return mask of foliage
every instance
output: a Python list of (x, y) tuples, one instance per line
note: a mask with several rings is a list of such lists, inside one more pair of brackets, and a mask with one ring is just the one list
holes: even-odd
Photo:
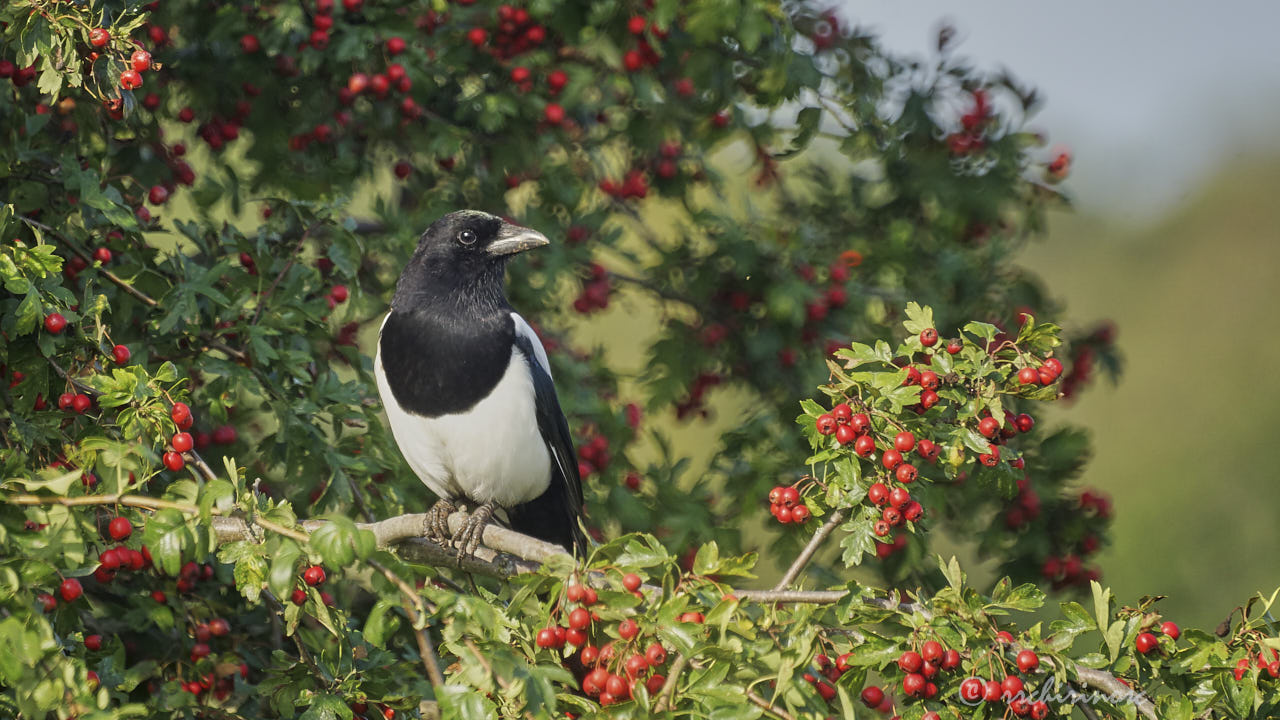
[[(1036, 98), (1007, 76), (985, 76), (954, 58), (944, 32), (935, 61), (904, 62), (831, 14), (777, 2), (418, 3), (63, 3), (17, 0), (0, 9), (2, 113), (0, 360), (5, 375), (0, 533), (0, 708), (16, 717), (189, 717), (520, 716), (660, 713), (700, 716), (857, 714), (864, 685), (900, 681), (892, 662), (932, 638), (959, 653), (927, 699), (896, 696), (904, 718), (948, 707), (965, 716), (1003, 712), (957, 702), (965, 676), (1002, 677), (1017, 648), (1034, 648), (1044, 663), (1026, 681), (1115, 690), (1113, 674), (1153, 695), (1160, 717), (1265, 716), (1276, 703), (1274, 651), (1268, 599), (1216, 635), (1190, 630), (1142, 654), (1134, 642), (1161, 619), (1150, 604), (1117, 609), (1084, 560), (1105, 542), (1108, 500), (1073, 484), (1089, 451), (1081, 430), (1036, 426), (1033, 407), (1083, 388), (1096, 364), (1117, 371), (1108, 330), (1062, 331), (1057, 307), (1011, 257), (1040, 227), (1067, 161), (1039, 157), (1040, 138), (1022, 128)], [(576, 567), (557, 557), (537, 571), (468, 584), (449, 564), (427, 564), (354, 524), (421, 510), (431, 499), (410, 476), (380, 416), (367, 343), (414, 238), (432, 218), (462, 206), (500, 212), (564, 241), (511, 267), (512, 302), (539, 324), (580, 449), (596, 549)], [(934, 529), (972, 537), (1008, 578), (983, 595), (927, 551)], [(750, 411), (722, 435), (710, 469), (691, 473), (680, 436), (713, 416), (719, 387), (750, 397)], [(806, 571), (837, 591), (786, 598), (744, 588), (833, 531), (839, 555), (818, 554)], [(631, 325), (617, 305), (658, 318), (637, 359), (580, 347), (591, 327)], [(1005, 616), (1039, 609), (1045, 596), (1035, 584), (1093, 595), (1094, 613), (1068, 599), (1059, 619), (1018, 629)], [(876, 572), (912, 597), (851, 582), (848, 572), (874, 554)], [(884, 458), (902, 432), (912, 433), (910, 473)], [(1098, 711), (1132, 718), (1138, 703), (1097, 704)], [(911, 493), (879, 502), (875, 484)]]

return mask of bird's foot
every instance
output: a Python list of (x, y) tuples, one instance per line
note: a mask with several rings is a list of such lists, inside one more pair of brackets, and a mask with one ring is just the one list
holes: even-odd
[(425, 536), (447, 546), (452, 534), (448, 525), (447, 518), (457, 510), (456, 505), (449, 499), (441, 498), (427, 511), (424, 523)]
[(459, 530), (454, 536), (454, 541), (458, 548), (457, 557), (459, 563), (467, 556), (473, 555), (478, 547), (483, 536), (484, 527), (489, 524), (496, 508), (494, 503), (483, 503), (473, 511)]

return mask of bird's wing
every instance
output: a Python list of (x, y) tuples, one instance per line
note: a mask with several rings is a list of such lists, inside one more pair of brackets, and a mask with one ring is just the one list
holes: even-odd
[[(542, 436), (552, 457), (552, 479), (545, 500), (550, 501), (554, 496), (563, 495), (563, 508), (537, 508), (538, 512), (567, 510), (567, 517), (554, 519), (559, 522), (567, 521), (569, 535), (574, 546), (585, 550), (585, 540), (579, 527), (583, 501), (577, 457), (566, 419), (560, 407), (555, 387), (552, 380), (549, 363), (544, 347), (531, 327), (519, 314), (512, 312), (515, 329), (515, 345), (528, 359), (535, 393), (537, 422)], [(528, 518), (526, 522), (539, 522), (534, 518)], [(515, 527), (520, 524), (520, 520), (513, 520)], [(535, 500), (529, 506), (542, 504)], [(534, 511), (534, 507), (528, 507), (526, 511)]]

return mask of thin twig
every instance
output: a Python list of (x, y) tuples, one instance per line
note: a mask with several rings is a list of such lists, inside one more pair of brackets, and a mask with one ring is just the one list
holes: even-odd
[(818, 529), (805, 547), (775, 586), (775, 590), (783, 590), (793, 583), (831, 532), (845, 519), (845, 509), (836, 509), (827, 521)]
[[(464, 638), (463, 641), (467, 647), (484, 669), (488, 675), (492, 676), (501, 689), (505, 692), (510, 692), (510, 684), (503, 678), (495, 672), (490, 664), (470, 638)], [(536, 720), (531, 712), (526, 708), (523, 715), (530, 720)]]
[(747, 690), (745, 694), (749, 701), (773, 715), (783, 720), (795, 720), (794, 716), (785, 711), (774, 707), (765, 699), (753, 691)]
[[(81, 250), (63, 235), (49, 226), (25, 216), (17, 215), (19, 219), (31, 226), (39, 229), (55, 238), (90, 265), (94, 262), (93, 258)], [(129, 283), (104, 267), (97, 269), (103, 276), (129, 294), (150, 307), (156, 307), (158, 302)]]
[(667, 709), (672, 707), (674, 695), (679, 675), (689, 663), (688, 657), (680, 652), (671, 665), (665, 682), (660, 692), (661, 696), (655, 707), (655, 712), (660, 713)]
[(401, 578), (376, 560), (366, 561), (397, 587), (408, 602), (404, 607), (413, 626), (421, 658), (434, 691), (434, 695), (437, 699), (445, 682), (434, 647), (428, 635), (423, 617), (425, 613), (422, 603), (422, 598)]
[(276, 276), (267, 290), (258, 300), (258, 305), (253, 318), (250, 322), (250, 327), (257, 324), (265, 307), (266, 302), (277, 288), (285, 275), (293, 266), (302, 249), (305, 242), (315, 227), (313, 223), (302, 232), (286, 264)]

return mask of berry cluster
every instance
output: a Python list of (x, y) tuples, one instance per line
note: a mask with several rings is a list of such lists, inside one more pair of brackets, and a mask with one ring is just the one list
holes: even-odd
[(771, 514), (781, 523), (786, 524), (791, 523), (802, 524), (806, 522), (810, 516), (810, 512), (807, 506), (801, 502), (801, 495), (795, 486), (779, 486), (774, 488), (769, 492), (770, 510)]
[(708, 417), (709, 413), (705, 406), (706, 394), (710, 389), (719, 385), (724, 380), (719, 374), (712, 372), (702, 372), (697, 375), (691, 383), (688, 396), (676, 403), (675, 409), (677, 419), (682, 420), (693, 415), (704, 418)]
[(986, 141), (984, 136), (987, 128), (993, 120), (992, 110), (985, 91), (980, 89), (972, 92), (973, 104), (972, 108), (961, 117), (961, 131), (953, 133), (946, 138), (948, 148), (953, 155), (962, 156), (980, 152), (984, 149)]
[(622, 200), (631, 199), (642, 199), (647, 196), (649, 187), (647, 176), (642, 169), (631, 169), (621, 182), (610, 179), (600, 181), (599, 186), (600, 190), (611, 197)]
[(579, 475), (584, 479), (598, 472), (605, 470), (609, 464), (610, 460), (609, 450), (610, 446), (608, 438), (602, 434), (592, 434), (589, 438), (580, 443), (578, 448), (579, 460)]
[(480, 27), (473, 28), (468, 31), (468, 41), (475, 47), (484, 47), (488, 45), (493, 55), (500, 60), (506, 60), (539, 47), (547, 38), (546, 28), (539, 23), (533, 22), (527, 9), (504, 4), (499, 6), (496, 12), (497, 25), (490, 44), (488, 30)]
[(1248, 673), (1251, 665), (1258, 667), (1261, 673), (1265, 672), (1270, 679), (1280, 678), (1280, 652), (1273, 648), (1270, 649), (1270, 658), (1263, 648), (1256, 648), (1257, 653), (1252, 663), (1249, 657), (1240, 658), (1233, 670), (1233, 677), (1238, 682), (1243, 680), (1244, 675)]
[[(563, 599), (553, 613), (553, 617), (562, 615), (565, 625), (555, 624), (538, 630), (534, 642), (539, 648), (561, 650), (567, 645), (578, 648), (576, 672), (580, 674), (581, 689), (588, 696), (594, 698), (603, 706), (610, 706), (631, 698), (636, 689), (642, 686), (651, 694), (657, 693), (667, 681), (660, 671), (667, 660), (667, 649), (654, 638), (644, 636), (637, 621), (627, 617), (606, 630), (597, 614), (589, 609), (599, 601), (595, 588), (575, 583), (567, 586)], [(622, 588), (641, 598), (642, 579), (634, 573), (627, 573), (621, 579)], [(701, 623), (704, 619), (701, 613), (687, 612), (679, 617), (680, 622)], [(598, 646), (591, 641), (614, 635), (618, 638), (609, 640), (602, 646)]]
[(607, 270), (598, 263), (591, 263), (588, 267), (588, 276), (584, 281), (580, 292), (573, 302), (572, 306), (575, 311), (581, 314), (589, 314), (595, 311), (607, 309), (612, 289)]

